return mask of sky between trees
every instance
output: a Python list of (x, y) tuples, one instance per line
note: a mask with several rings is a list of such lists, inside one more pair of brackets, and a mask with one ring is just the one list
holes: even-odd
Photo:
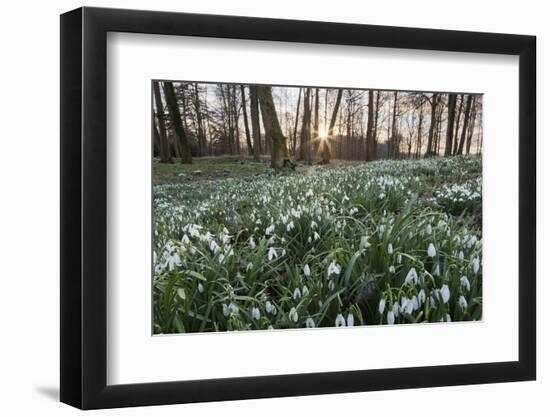
[(183, 163), (192, 163), (192, 157), (223, 155), (221, 154), (250, 155), (259, 160), (262, 155), (270, 155), (272, 168), (292, 168), (297, 160), (306, 164), (325, 164), (334, 159), (370, 161), (380, 159), (403, 159), (445, 155), (480, 154), (483, 140), (482, 123), (482, 106), (483, 98), (481, 94), (405, 92), (400, 91), (303, 87), (287, 87), (241, 84), (153, 81), (153, 134), (154, 156), (167, 163), (179, 160)]

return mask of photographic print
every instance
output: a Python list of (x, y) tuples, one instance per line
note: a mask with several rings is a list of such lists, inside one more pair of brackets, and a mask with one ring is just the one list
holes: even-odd
[(282, 86), (166, 80), (151, 81), (153, 202), (152, 207), (153, 247), (152, 260), (153, 334), (160, 334), (362, 326), (473, 321), (482, 320), (482, 190), (483, 94), (304, 86)]

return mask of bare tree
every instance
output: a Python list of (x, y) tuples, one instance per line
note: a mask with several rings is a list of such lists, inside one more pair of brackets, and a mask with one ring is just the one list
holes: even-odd
[(192, 163), (192, 157), (190, 148), (182, 121), (182, 116), (180, 111), (173, 84), (172, 82), (163, 82), (164, 94), (166, 98), (167, 104), (176, 136), (178, 141), (181, 145), (181, 163)]
[(339, 109), (342, 97), (343, 90), (338, 88), (338, 91), (335, 105), (334, 106), (328, 130), (327, 137), (322, 144), (322, 159), (321, 163), (326, 164), (330, 162), (331, 153), (330, 152), (330, 144), (332, 140), (334, 132), (334, 128), (338, 114)]
[(158, 128), (160, 147), (160, 161), (164, 163), (173, 163), (170, 153), (168, 140), (166, 134), (166, 130), (164, 116), (164, 107), (160, 93), (159, 82), (153, 82), (153, 89), (156, 107), (156, 116), (159, 129)]

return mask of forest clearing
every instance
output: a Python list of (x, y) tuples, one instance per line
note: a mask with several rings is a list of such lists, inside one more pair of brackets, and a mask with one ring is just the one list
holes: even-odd
[(477, 96), (430, 93), (406, 93), (304, 88), (286, 94), (297, 106), (284, 110), (283, 92), (274, 101), (271, 88), (247, 86), (192, 84), (179, 89), (161, 82), (154, 83), (153, 236), (153, 330), (154, 334), (249, 330), (264, 330), (482, 320), (482, 207), (481, 98)]

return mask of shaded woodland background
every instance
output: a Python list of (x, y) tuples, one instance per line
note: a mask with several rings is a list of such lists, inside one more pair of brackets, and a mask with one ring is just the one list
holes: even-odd
[(231, 155), (249, 155), (258, 160), (269, 154), (272, 168), (294, 168), (295, 160), (307, 164), (328, 164), (332, 159), (362, 161), (371, 161), (379, 159), (401, 159), (481, 153), (483, 137), (482, 128), (482, 94), (435, 93), (300, 87), (276, 87), (242, 84), (222, 84), (187, 82), (153, 81), (153, 134), (154, 156), (164, 163), (175, 162), (192, 163), (193, 157)]

